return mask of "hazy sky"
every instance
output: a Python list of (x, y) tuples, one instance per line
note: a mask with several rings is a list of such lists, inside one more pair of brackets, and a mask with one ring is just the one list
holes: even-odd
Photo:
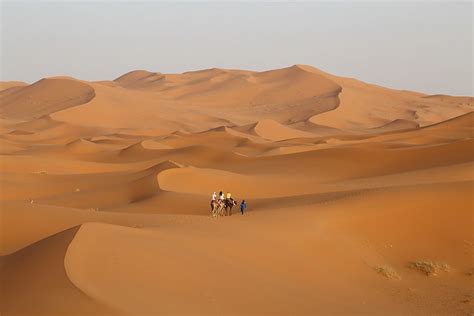
[(333, 74), (354, 77), (369, 82), (396, 88), (457, 95), (473, 95), (473, 20), (473, 2), (362, 2), (358, 1), (278, 3), (259, 2), (186, 2), (120, 2), (116, 1), (46, 2), (35, 1), (23, 2), (8, 2), (1, 0), (1, 80), (18, 80), (33, 82), (43, 77), (58, 75), (67, 75), (88, 80), (112, 79), (131, 70), (140, 69), (169, 73), (215, 67), (264, 70), (284, 67), (295, 64), (309, 64)]

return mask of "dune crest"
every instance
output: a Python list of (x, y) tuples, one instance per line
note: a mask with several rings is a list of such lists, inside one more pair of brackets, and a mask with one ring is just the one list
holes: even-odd
[(392, 121), (381, 126), (373, 128), (379, 131), (398, 131), (414, 129), (415, 129), (421, 126), (416, 122), (408, 120), (402, 119), (396, 119)]
[(157, 83), (165, 78), (164, 74), (158, 73), (154, 73), (143, 70), (136, 70), (123, 75), (113, 81), (121, 86), (129, 88), (145, 88)]
[(68, 150), (73, 152), (76, 153), (92, 153), (96, 152), (101, 151), (101, 147), (96, 144), (87, 140), (81, 138), (71, 142), (65, 145), (65, 146)]

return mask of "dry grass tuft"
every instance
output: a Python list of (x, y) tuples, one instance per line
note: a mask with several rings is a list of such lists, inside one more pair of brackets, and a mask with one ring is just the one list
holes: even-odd
[(400, 275), (391, 267), (386, 265), (382, 266), (379, 266), (375, 267), (376, 272), (377, 272), (387, 278), (392, 279), (401, 279)]
[(450, 266), (445, 263), (436, 262), (430, 261), (419, 260), (419, 261), (410, 262), (409, 267), (413, 269), (417, 270), (427, 275), (428, 276), (433, 275), (431, 276), (435, 276), (440, 272), (449, 272), (450, 270)]

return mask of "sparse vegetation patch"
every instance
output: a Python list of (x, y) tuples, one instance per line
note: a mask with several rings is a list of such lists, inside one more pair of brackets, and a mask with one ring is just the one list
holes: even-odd
[(449, 272), (450, 270), (450, 266), (445, 263), (436, 262), (430, 261), (420, 260), (418, 261), (410, 262), (409, 267), (413, 269), (417, 270), (427, 275), (428, 276), (435, 276), (440, 272)]
[(392, 279), (401, 279), (400, 275), (391, 267), (386, 265), (382, 266), (379, 266), (375, 267), (376, 272), (377, 272), (387, 278)]

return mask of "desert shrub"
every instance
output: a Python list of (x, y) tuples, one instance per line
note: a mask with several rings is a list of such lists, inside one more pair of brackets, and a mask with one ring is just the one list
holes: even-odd
[(409, 267), (416, 270), (421, 272), (429, 276), (432, 275), (436, 275), (440, 272), (449, 272), (450, 270), (450, 266), (445, 263), (435, 262), (431, 261), (419, 260), (419, 261), (410, 262)]
[(387, 278), (392, 279), (401, 279), (401, 278), (397, 272), (391, 267), (386, 265), (382, 266), (379, 266), (375, 267), (375, 271)]

